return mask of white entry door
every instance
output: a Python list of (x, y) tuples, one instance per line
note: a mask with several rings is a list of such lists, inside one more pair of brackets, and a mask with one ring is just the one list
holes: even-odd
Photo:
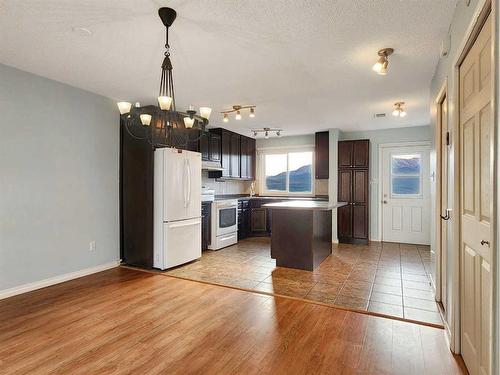
[(417, 244), (430, 244), (430, 192), (429, 169), (429, 146), (423, 145), (421, 146), (383, 147), (382, 160), (382, 240), (388, 242), (397, 242)]

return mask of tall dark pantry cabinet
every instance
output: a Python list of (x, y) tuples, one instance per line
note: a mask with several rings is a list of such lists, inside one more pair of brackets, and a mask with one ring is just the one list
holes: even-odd
[(338, 234), (339, 242), (350, 243), (368, 243), (369, 239), (369, 155), (370, 149), (369, 140), (355, 140), (351, 141), (342, 141), (338, 142), (338, 201), (343, 202), (347, 202), (349, 204), (338, 209)]

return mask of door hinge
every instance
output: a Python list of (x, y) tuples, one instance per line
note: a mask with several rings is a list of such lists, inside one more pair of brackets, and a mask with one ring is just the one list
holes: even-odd
[(446, 145), (449, 146), (450, 144), (450, 133), (448, 130), (446, 133)]

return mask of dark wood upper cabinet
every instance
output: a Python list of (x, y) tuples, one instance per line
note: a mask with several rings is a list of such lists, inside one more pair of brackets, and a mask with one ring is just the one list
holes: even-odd
[(240, 178), (240, 135), (235, 133), (231, 133), (230, 136), (230, 177), (235, 178)]
[(349, 168), (353, 166), (352, 156), (353, 154), (353, 145), (352, 141), (340, 141), (342, 142), (338, 142), (338, 164), (339, 168), (346, 167), (344, 168)]
[(231, 177), (231, 133), (229, 132), (223, 131), (221, 135), (221, 159), (223, 171), (222, 172), (222, 177)]
[(315, 179), (329, 179), (329, 132), (327, 131), (315, 133)]
[(354, 167), (365, 168), (369, 168), (369, 140), (362, 140), (358, 141), (353, 141), (353, 163)]
[[(222, 171), (209, 171), (208, 176), (212, 178), (237, 179), (253, 180), (255, 177), (255, 157), (256, 150), (255, 143), (255, 139), (244, 136), (230, 131), (223, 128), (211, 129), (210, 148), (210, 161), (221, 161)], [(214, 150), (218, 150), (218, 154), (214, 154)]]
[(249, 147), (248, 143), (248, 138), (241, 135), (240, 140), (240, 177), (243, 178), (248, 178), (248, 164), (247, 160), (249, 156), (248, 147)]
[(200, 150), (201, 156), (203, 161), (207, 161), (210, 160), (210, 133), (206, 132), (204, 132), (201, 136), (199, 141), (200, 145)]
[(338, 142), (338, 164), (339, 168), (369, 168), (369, 140), (357, 140), (355, 141), (342, 141)]
[(247, 138), (248, 142), (247, 147), (248, 156), (247, 161), (247, 168), (248, 176), (247, 174), (248, 179), (253, 180), (255, 180), (256, 176), (256, 140), (252, 138)]
[(209, 152), (209, 159), (210, 161), (221, 162), (221, 135), (219, 134), (209, 133), (210, 135), (210, 140), (209, 145), (210, 143)]
[(255, 151), (256, 153), (255, 144), (255, 139), (243, 136), (240, 136), (240, 176), (242, 179), (253, 180), (255, 177)]
[(369, 238), (369, 140), (356, 140), (354, 141), (342, 141), (338, 143), (338, 153), (339, 166), (338, 177), (338, 201), (347, 202), (347, 206), (339, 208), (338, 213), (338, 234), (340, 242), (355, 243), (367, 243)]

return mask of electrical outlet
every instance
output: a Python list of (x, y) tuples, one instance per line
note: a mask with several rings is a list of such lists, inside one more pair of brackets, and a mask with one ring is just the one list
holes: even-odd
[(96, 249), (96, 243), (95, 241), (91, 241), (89, 244), (89, 250), (91, 251), (95, 251)]

